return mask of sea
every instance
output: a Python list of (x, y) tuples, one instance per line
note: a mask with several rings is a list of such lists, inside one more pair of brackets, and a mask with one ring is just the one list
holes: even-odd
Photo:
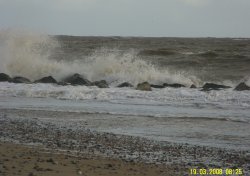
[[(226, 148), (241, 150), (250, 150), (250, 91), (234, 91), (235, 86), (241, 82), (250, 85), (250, 39), (246, 38), (178, 38), (160, 37), (80, 36), (47, 35), (43, 33), (11, 30), (0, 30), (0, 73), (5, 73), (11, 76), (22, 76), (34, 81), (46, 76), (52, 76), (59, 81), (70, 75), (78, 73), (90, 81), (106, 80), (110, 88), (99, 88), (95, 86), (78, 86), (36, 83), (30, 84), (18, 84), (6, 82), (0, 82), (0, 110), (13, 110), (13, 115), (18, 116), (21, 110), (30, 111), (30, 118), (33, 111), (43, 111), (45, 116), (48, 112), (57, 112), (61, 115), (46, 118), (68, 121), (73, 120), (86, 120), (89, 124), (88, 128), (96, 131), (143, 137), (155, 140)], [(185, 87), (177, 88), (154, 88), (150, 91), (144, 91), (136, 90), (136, 85), (145, 81), (157, 85), (177, 83), (185, 85)], [(220, 90), (201, 91), (201, 87), (207, 82), (230, 86), (232, 88)], [(134, 87), (119, 88), (116, 86), (124, 82), (130, 82)], [(194, 85), (198, 88), (191, 89), (190, 85)], [(77, 117), (71, 114), (77, 113)]]

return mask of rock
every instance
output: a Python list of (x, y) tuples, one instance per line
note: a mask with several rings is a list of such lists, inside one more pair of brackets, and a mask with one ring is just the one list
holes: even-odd
[(70, 83), (68, 83), (60, 81), (61, 82), (56, 83), (59, 85), (64, 86), (70, 85)]
[(147, 82), (142, 82), (144, 83), (139, 83), (136, 88), (137, 90), (148, 91), (152, 91), (150, 84)]
[(218, 90), (229, 88), (232, 88), (230, 86), (220, 85), (212, 83), (207, 83), (202, 87), (202, 91)]
[(78, 170), (78, 175), (82, 175), (82, 171), (80, 170)]
[(35, 176), (34, 173), (31, 172), (27, 175), (30, 176)]
[(192, 88), (198, 88), (193, 84), (189, 87)]
[(186, 87), (184, 85), (176, 83), (172, 84), (164, 83), (163, 86), (166, 87), (171, 87), (175, 88)]
[(96, 81), (92, 84), (100, 88), (109, 88), (108, 83), (104, 80), (100, 80), (102, 81)]
[(35, 81), (35, 83), (57, 83), (57, 81), (51, 76), (47, 76), (49, 77), (44, 77), (40, 79)]
[(107, 168), (108, 166), (109, 168), (114, 166), (111, 164), (107, 164)]
[(45, 171), (52, 171), (54, 170), (50, 168), (46, 168), (48, 169), (45, 169)]
[(164, 86), (162, 85), (157, 85), (151, 84), (150, 86), (153, 88), (164, 88)]
[(133, 87), (133, 85), (127, 82), (125, 82), (120, 84), (116, 87), (122, 88), (123, 87)]
[(243, 82), (242, 82), (236, 86), (234, 90), (238, 91), (249, 90), (250, 90), (250, 87)]
[(39, 171), (43, 171), (45, 170), (37, 165), (36, 164), (33, 168), (34, 170)]
[(71, 164), (77, 164), (77, 162), (73, 160), (72, 159)]
[(0, 82), (7, 82), (12, 80), (9, 75), (8, 75), (4, 73), (0, 73)]
[(248, 162), (250, 162), (250, 153), (246, 153), (245, 156), (245, 160)]
[(55, 161), (51, 158), (49, 159), (48, 159), (45, 161), (52, 163)]
[(47, 160), (46, 161), (56, 165), (58, 165), (58, 162), (51, 158)]
[(24, 77), (21, 77), (17, 76), (19, 77), (14, 77), (12, 80), (13, 83), (30, 83), (32, 82), (28, 79)]
[(66, 78), (66, 79), (63, 80), (64, 83), (68, 83), (74, 85), (82, 85), (91, 86), (92, 84), (90, 81), (84, 78), (79, 74), (75, 74), (71, 76)]

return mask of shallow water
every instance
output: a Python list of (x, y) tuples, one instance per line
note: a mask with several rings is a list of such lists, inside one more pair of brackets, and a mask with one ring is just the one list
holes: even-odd
[[(241, 110), (238, 112), (239, 118), (234, 113), (235, 110), (227, 109), (219, 111), (215, 108), (209, 107), (199, 110), (193, 107), (173, 107), (170, 105), (163, 105), (157, 106), (151, 103), (145, 104), (119, 104), (104, 100), (59, 100), (52, 98), (37, 98), (15, 97), (0, 97), (0, 108), (2, 112), (8, 111), (7, 116), (44, 119), (58, 123), (68, 124), (72, 121), (84, 122), (84, 127), (99, 131), (145, 137), (156, 140), (194, 144), (199, 145), (211, 146), (241, 150), (249, 150), (250, 140), (250, 136), (249, 109)], [(245, 119), (240, 120), (240, 114), (245, 114)]]

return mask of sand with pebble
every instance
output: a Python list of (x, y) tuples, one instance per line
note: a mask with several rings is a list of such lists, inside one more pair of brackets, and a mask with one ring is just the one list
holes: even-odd
[[(0, 116), (0, 139), (1, 143), (0, 148), (0, 168), (2, 175), (80, 175), (162, 175), (188, 175), (191, 168), (241, 168), (247, 176), (250, 172), (250, 162), (249, 151), (245, 150), (237, 150), (212, 147), (167, 142), (151, 140), (146, 138), (94, 131), (88, 128), (86, 124), (75, 121), (62, 122), (52, 118), (40, 118), (36, 117), (32, 118), (26, 118), (24, 113), (30, 113), (37, 115), (45, 112), (41, 111), (7, 110), (2, 109)], [(51, 117), (54, 112), (47, 112), (46, 114)], [(19, 114), (18, 116), (12, 114)]]

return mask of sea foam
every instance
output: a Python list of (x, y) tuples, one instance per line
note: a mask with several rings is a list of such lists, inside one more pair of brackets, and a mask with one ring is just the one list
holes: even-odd
[[(0, 98), (2, 102), (0, 105), (1, 108), (17, 108), (15, 104), (6, 103), (5, 99), (9, 99), (16, 98), (15, 102), (20, 99), (20, 106), (23, 107), (24, 105), (23, 99), (29, 98), (31, 104), (23, 108), (31, 108), (40, 109), (31, 101), (43, 101), (43, 108), (58, 110), (58, 103), (64, 105), (59, 110), (67, 111), (95, 113), (122, 114), (125, 115), (137, 115), (144, 116), (161, 117), (206, 118), (210, 118), (239, 121), (250, 122), (249, 115), (250, 101), (250, 94), (246, 91), (233, 91), (232, 89), (217, 91), (204, 92), (197, 89), (181, 88), (177, 89), (173, 88), (155, 89), (152, 91), (140, 91), (133, 88), (110, 88), (104, 89), (93, 86), (61, 86), (54, 84), (18, 84), (3, 82), (0, 85)], [(55, 105), (51, 102), (56, 101)]]
[(136, 51), (129, 50), (124, 53), (115, 52), (115, 47), (110, 53), (110, 50), (103, 48), (97, 50), (90, 55), (83, 58), (77, 58), (72, 54), (71, 58), (67, 58), (66, 60), (59, 60), (53, 59), (53, 54), (61, 48), (60, 42), (55, 39), (57, 38), (44, 34), (40, 34), (32, 32), (12, 30), (2, 30), (0, 33), (0, 71), (8, 74), (11, 76), (23, 76), (33, 80), (35, 80), (45, 76), (52, 76), (59, 80), (71, 74), (78, 73), (83, 74), (88, 80), (95, 81), (105, 79), (109, 83), (117, 85), (122, 82), (127, 81), (136, 84), (140, 82), (147, 81), (154, 84), (169, 83), (181, 83), (187, 85), (196, 84), (200, 84), (200, 80), (184, 71), (180, 71), (170, 72), (167, 68), (161, 69), (139, 57)]

